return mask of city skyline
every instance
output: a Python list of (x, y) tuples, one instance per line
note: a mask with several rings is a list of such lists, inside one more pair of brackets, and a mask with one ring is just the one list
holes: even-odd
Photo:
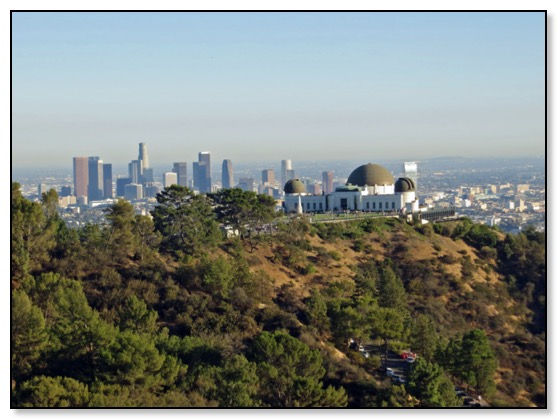
[(152, 145), (149, 152), (151, 167), (178, 161), (193, 162), (199, 150), (212, 150), (215, 157), (241, 162), (287, 158), (295, 161), (311, 159), (417, 160), (439, 156), (545, 156), (545, 14), (532, 12), (464, 13), (186, 13), (13, 13), (13, 114), (12, 163), (14, 167), (35, 166), (39, 160), (61, 168), (75, 156), (101, 155), (117, 167), (134, 157), (129, 153), (140, 141)]

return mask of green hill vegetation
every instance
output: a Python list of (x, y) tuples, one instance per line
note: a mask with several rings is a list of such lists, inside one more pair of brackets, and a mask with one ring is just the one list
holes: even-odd
[[(172, 186), (161, 193), (152, 218), (134, 214), (132, 205), (122, 199), (106, 211), (107, 225), (90, 225), (70, 230), (57, 215), (55, 191), (44, 194), (41, 205), (24, 199), (16, 182), (12, 186), (11, 271), (12, 275), (11, 338), (12, 407), (398, 407), (402, 406), (443, 407), (461, 406), (464, 401), (455, 394), (455, 385), (481, 397), (491, 406), (545, 406), (546, 255), (544, 234), (529, 230), (514, 236), (466, 220), (415, 227), (395, 218), (379, 218), (337, 223), (309, 223), (304, 219), (277, 218), (271, 198), (233, 189), (206, 196), (194, 195), (186, 188)], [(384, 357), (410, 348), (419, 355), (404, 384), (396, 385), (382, 371)], [(369, 357), (349, 347), (351, 343), (367, 345)], [(228, 238), (218, 225), (230, 226)]]

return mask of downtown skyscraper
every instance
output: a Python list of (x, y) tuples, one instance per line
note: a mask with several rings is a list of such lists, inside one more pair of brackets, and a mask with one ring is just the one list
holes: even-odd
[(82, 197), (86, 197), (88, 194), (88, 157), (73, 157), (73, 168), (74, 190), (74, 194), (77, 198)]
[(172, 172), (176, 173), (177, 177), (177, 179), (176, 184), (180, 186), (188, 186), (187, 169), (187, 162), (174, 162)]
[(139, 143), (139, 147), (138, 158), (140, 175), (139, 178), (139, 182), (142, 183), (153, 182), (153, 171), (150, 165), (147, 151), (147, 147), (146, 143)]
[(198, 162), (194, 162), (193, 166), (194, 176), (194, 186), (198, 189), (200, 193), (210, 193), (212, 188), (211, 169), (211, 156), (210, 152), (199, 152), (198, 157)]
[(333, 172), (329, 171), (324, 171), (326, 172), (322, 172), (322, 187), (325, 194), (329, 194), (333, 192), (334, 192), (333, 187)]
[(222, 165), (222, 188), (225, 189), (229, 189), (234, 187), (234, 184), (233, 169), (231, 160), (227, 159), (224, 159)]
[(281, 163), (281, 190), (289, 179), (290, 181), (289, 175), (289, 171), (292, 171), (292, 161), (290, 160), (282, 160)]
[(93, 157), (89, 157), (88, 162), (88, 191), (87, 195), (88, 199), (88, 202), (104, 199), (104, 188), (103, 165), (103, 161), (97, 156)]

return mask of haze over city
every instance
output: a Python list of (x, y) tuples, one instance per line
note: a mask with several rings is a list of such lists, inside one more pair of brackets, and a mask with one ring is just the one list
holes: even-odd
[(152, 165), (195, 160), (198, 151), (211, 150), (217, 159), (229, 158), (236, 162), (323, 159), (328, 160), (421, 159), (439, 156), (488, 157), (544, 156), (545, 152), (545, 13), (400, 13), (14, 13), (12, 19), (13, 109), (12, 167), (71, 167), (72, 157), (97, 155), (119, 166), (130, 161), (139, 141), (149, 143)]

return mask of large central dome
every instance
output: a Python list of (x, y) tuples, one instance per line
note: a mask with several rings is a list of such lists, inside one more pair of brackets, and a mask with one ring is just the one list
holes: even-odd
[(368, 163), (357, 168), (352, 172), (348, 178), (347, 183), (363, 187), (363, 186), (384, 185), (390, 185), (394, 184), (394, 178), (388, 170), (380, 165)]

